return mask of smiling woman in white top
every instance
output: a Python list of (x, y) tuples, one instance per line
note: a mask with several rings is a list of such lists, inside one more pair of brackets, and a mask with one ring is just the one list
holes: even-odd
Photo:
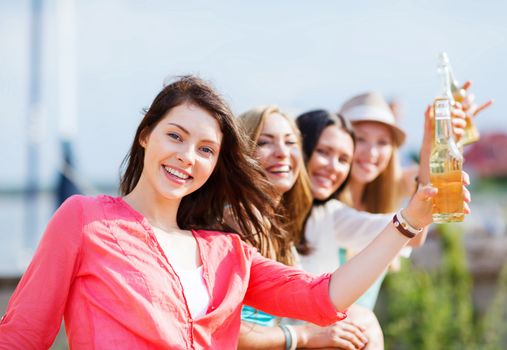
[[(308, 219), (304, 235), (299, 243), (298, 248), (302, 256), (301, 260), (304, 268), (310, 272), (325, 271), (335, 264), (339, 265), (344, 262), (343, 252), (359, 252), (375, 237), (375, 233), (389, 220), (391, 215), (375, 215), (353, 210), (337, 200), (352, 178), (351, 166), (357, 150), (356, 141), (357, 136), (348, 119), (324, 110), (315, 110), (303, 114), (297, 118), (297, 124), (303, 136), (303, 147), (315, 204)], [(382, 279), (379, 279), (375, 285), (359, 300), (359, 304), (372, 310), (376, 299)], [(419, 246), (424, 242), (425, 232), (408, 244), (412, 246)]]

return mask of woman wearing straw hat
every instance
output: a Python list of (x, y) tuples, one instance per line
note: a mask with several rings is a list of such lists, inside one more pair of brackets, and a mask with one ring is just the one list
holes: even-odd
[[(373, 213), (391, 213), (399, 207), (403, 199), (411, 195), (417, 187), (416, 176), (418, 171), (417, 167), (408, 167), (402, 171), (398, 156), (398, 149), (405, 142), (406, 134), (397, 124), (391, 108), (378, 92), (367, 92), (355, 96), (346, 101), (341, 108), (339, 113), (352, 122), (356, 135), (356, 146), (354, 153), (349, 182), (340, 197), (341, 200), (356, 209)], [(363, 296), (357, 303), (373, 310), (383, 278), (381, 277)], [(339, 252), (340, 259), (343, 263), (347, 258), (355, 253), (342, 248)], [(406, 249), (402, 255), (406, 257), (410, 254), (410, 249)], [(424, 240), (425, 234), (420, 236), (420, 245)], [(395, 260), (394, 265), (395, 267), (399, 260)]]
[[(356, 135), (356, 146), (351, 173), (351, 178), (346, 190), (348, 196), (347, 200), (354, 208), (374, 213), (391, 213), (399, 206), (401, 200), (412, 193), (416, 186), (415, 175), (413, 171), (408, 174), (402, 172), (398, 158), (398, 149), (404, 142), (406, 138), (405, 132), (397, 126), (394, 116), (389, 106), (380, 94), (375, 92), (368, 92), (354, 97), (345, 102), (340, 111), (342, 115), (352, 122)], [(411, 182), (405, 179), (411, 175)]]

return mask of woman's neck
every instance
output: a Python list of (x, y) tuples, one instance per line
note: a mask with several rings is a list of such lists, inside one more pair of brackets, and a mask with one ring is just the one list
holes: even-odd
[(355, 181), (351, 178), (349, 185), (351, 195), (352, 203), (354, 208), (360, 210), (364, 210), (364, 204), (362, 201), (363, 196), (366, 185), (366, 184)]
[(135, 188), (128, 194), (123, 199), (133, 208), (144, 216), (152, 226), (154, 226), (168, 232), (181, 230), (180, 229), (177, 223), (177, 212), (182, 198), (171, 200), (163, 197), (150, 186), (144, 186), (141, 178)]

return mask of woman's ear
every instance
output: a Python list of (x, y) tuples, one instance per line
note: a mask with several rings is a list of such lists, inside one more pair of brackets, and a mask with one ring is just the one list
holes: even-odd
[(148, 136), (149, 138), (149, 133), (145, 127), (140, 133), (140, 135), (138, 141), (140, 145), (142, 148), (146, 148), (147, 140)]

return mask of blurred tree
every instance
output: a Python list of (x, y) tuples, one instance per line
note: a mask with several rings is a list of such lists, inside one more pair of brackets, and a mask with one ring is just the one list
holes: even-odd
[(493, 300), (487, 312), (481, 325), (482, 335), (481, 341), (479, 343), (481, 344), (480, 349), (487, 350), (505, 349), (507, 345), (507, 322), (506, 324), (507, 316), (507, 262), (505, 262), (500, 274), (498, 281), (498, 286), (495, 298)]
[(462, 239), (461, 227), (455, 225), (438, 225), (442, 245), (443, 255), (440, 266), (434, 271), (425, 271), (417, 269), (411, 266), (409, 261), (405, 261), (400, 272), (396, 274), (390, 274), (384, 284), (382, 295), (383, 302), (378, 311), (385, 334), (386, 349), (419, 349), (423, 350), (448, 349), (473, 349), (477, 334), (473, 316), (473, 306), (471, 296), (471, 278), (466, 265), (466, 259)]

